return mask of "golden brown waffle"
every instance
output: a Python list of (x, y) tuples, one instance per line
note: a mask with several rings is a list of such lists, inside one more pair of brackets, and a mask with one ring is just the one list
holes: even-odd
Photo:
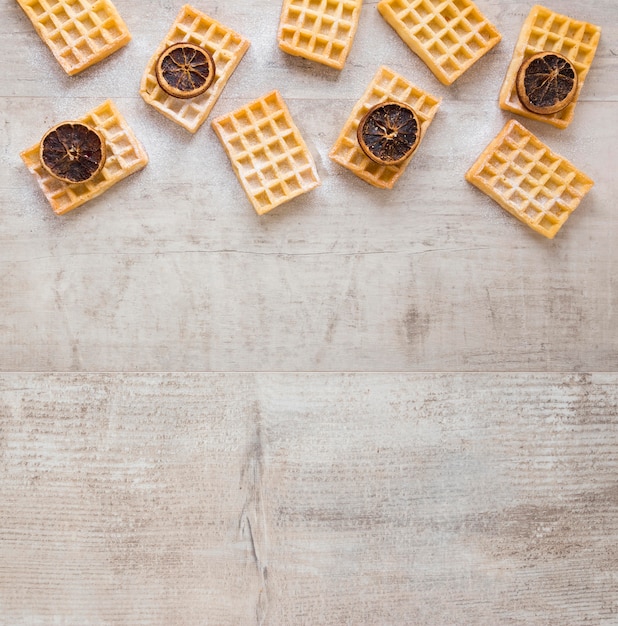
[(501, 39), (501, 35), (496, 29), (482, 14), (472, 0), (381, 0), (378, 4), (378, 9), (384, 18), (411, 49), (424, 61), (439, 80), (446, 85), (450, 85), (471, 66), (496, 45)]
[(289, 54), (302, 57), (341, 70), (344, 65), (352, 45), (358, 25), (363, 0), (284, 0), (282, 10), (278, 35), (279, 47)]
[(227, 152), (237, 176), (256, 212), (261, 215), (290, 200), (317, 187), (320, 183), (314, 161), (279, 92), (273, 92), (231, 113), (215, 119), (212, 125)]
[[(181, 7), (180, 12), (168, 33), (149, 62), (141, 82), (140, 93), (145, 101), (171, 120), (182, 126), (194, 134), (205, 121), (229, 79), (250, 45), (249, 41), (205, 14), (188, 5)], [(165, 49), (174, 43), (189, 42), (205, 48), (212, 56), (216, 65), (215, 79), (206, 92), (194, 98), (188, 99), (179, 99), (168, 94), (158, 85), (155, 69), (158, 58)]]
[(383, 66), (378, 71), (365, 93), (357, 103), (329, 155), (331, 159), (347, 168), (363, 180), (378, 188), (391, 189), (407, 167), (409, 160), (397, 166), (388, 166), (380, 165), (368, 158), (360, 148), (357, 137), (357, 130), (360, 122), (366, 113), (375, 105), (387, 101), (398, 101), (409, 105), (415, 110), (420, 121), (421, 143), (442, 99), (433, 96), (413, 85), (407, 80), (390, 69)]
[(47, 44), (62, 67), (70, 75), (74, 75), (105, 58), (129, 42), (131, 38), (128, 29), (110, 0), (17, 0), (20, 5), (32, 22), (42, 40)]
[(146, 166), (148, 158), (144, 150), (122, 116), (118, 111), (112, 101), (108, 100), (78, 120), (98, 130), (103, 136), (106, 142), (107, 156), (104, 167), (93, 179), (83, 183), (71, 184), (63, 182), (55, 178), (44, 169), (41, 163), (39, 154), (40, 144), (35, 145), (21, 153), (22, 158), (28, 168), (34, 175), (55, 213), (64, 214), (96, 197), (121, 180)]
[(554, 153), (542, 142), (517, 121), (511, 120), (483, 152), (479, 158), (466, 174), (466, 179), (496, 201), (507, 211), (537, 232), (550, 239), (554, 237), (594, 184), (591, 179), (562, 157)]
[[(510, 65), (500, 92), (499, 103), (502, 109), (536, 120), (548, 123), (559, 128), (566, 128), (572, 121), (576, 104), (596, 51), (600, 37), (601, 29), (593, 24), (575, 20), (569, 17), (554, 12), (537, 4), (531, 10), (521, 30)], [(531, 56), (541, 51), (553, 51), (561, 54), (570, 60), (578, 74), (578, 86), (573, 100), (567, 107), (556, 113), (544, 115), (531, 112), (522, 105), (518, 97), (516, 87), (517, 74), (522, 63)]]

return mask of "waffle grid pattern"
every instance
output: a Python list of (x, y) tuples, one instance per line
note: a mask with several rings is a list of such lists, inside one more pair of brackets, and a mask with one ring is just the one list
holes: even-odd
[(128, 29), (110, 0), (17, 0), (20, 5), (33, 24), (41, 38), (48, 46), (64, 70), (70, 75), (74, 75), (105, 58), (129, 42), (131, 38)]
[(466, 174), (466, 179), (496, 201), (506, 210), (535, 231), (550, 239), (554, 237), (594, 184), (592, 180), (561, 156), (555, 154), (542, 142), (517, 121), (511, 120)]
[(320, 182), (313, 159), (281, 96), (276, 90), (269, 94), (227, 115), (218, 118), (211, 123), (228, 155), (239, 180), (257, 213), (261, 215), (290, 200), (318, 186)]
[(56, 214), (64, 214), (96, 197), (121, 180), (144, 167), (148, 161), (148, 157), (130, 128), (115, 106), (112, 101), (108, 100), (83, 117), (78, 120), (95, 128), (104, 136), (107, 149), (107, 157), (103, 169), (91, 180), (84, 183), (72, 184), (57, 180), (42, 167), (39, 154), (40, 142), (20, 154), (27, 167), (35, 176), (39, 184)]
[(483, 15), (471, 0), (381, 0), (378, 5), (378, 9), (384, 18), (394, 29), (403, 40), (428, 66), (442, 84), (448, 85), (452, 83), (501, 40), (501, 35), (496, 29)]
[(416, 112), (420, 120), (421, 143), (438, 109), (441, 99), (433, 96), (413, 85), (407, 80), (390, 69), (383, 66), (378, 71), (364, 94), (353, 109), (329, 155), (331, 159), (348, 169), (363, 180), (378, 188), (391, 189), (407, 167), (410, 159), (397, 166), (386, 166), (378, 164), (368, 158), (360, 148), (357, 138), (357, 130), (360, 122), (369, 109), (384, 101), (397, 101), (410, 105)]
[(280, 48), (291, 55), (298, 56), (341, 70), (349, 54), (358, 25), (363, 0), (284, 0), (281, 17), (278, 36)]
[[(171, 120), (177, 123), (190, 132), (195, 133), (205, 121), (214, 106), (226, 84), (250, 45), (248, 40), (205, 14), (186, 4), (181, 10), (170, 30), (149, 62), (141, 82), (140, 93), (145, 101)], [(161, 53), (169, 46), (180, 42), (189, 42), (204, 48), (212, 54), (216, 67), (215, 79), (207, 91), (197, 97), (189, 99), (180, 99), (167, 94), (158, 84), (155, 70), (157, 61)]]
[[(578, 98), (595, 55), (600, 37), (601, 29), (593, 24), (575, 20), (567, 16), (556, 13), (544, 7), (536, 5), (532, 9), (525, 22), (520, 33), (517, 44), (500, 93), (499, 102), (502, 109), (539, 121), (545, 122), (559, 128), (565, 128), (571, 123)], [(542, 51), (555, 51), (568, 58), (574, 66), (578, 75), (578, 87), (573, 101), (563, 110), (549, 115), (540, 115), (527, 110), (521, 103), (518, 97), (516, 87), (517, 73), (523, 62), (531, 56)]]

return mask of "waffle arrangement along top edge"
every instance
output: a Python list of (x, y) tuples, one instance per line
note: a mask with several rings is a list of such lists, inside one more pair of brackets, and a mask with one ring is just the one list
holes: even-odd
[[(570, 123), (578, 96), (595, 54), (600, 34), (600, 27), (558, 13), (535, 4), (523, 24), (499, 99), (501, 108), (564, 128)], [(166, 37), (150, 60), (141, 81), (140, 92), (144, 100), (177, 123), (194, 133), (201, 126), (219, 97), (223, 88), (249, 46), (249, 40), (186, 3), (181, 8)], [(444, 84), (449, 85), (501, 39), (501, 35), (481, 13), (473, 0), (446, 0), (438, 6), (431, 0), (380, 0), (377, 7), (387, 21), (421, 57)], [(416, 87), (385, 66), (381, 66), (374, 79), (348, 119), (328, 156), (376, 187), (391, 188), (407, 166), (408, 160), (397, 166), (381, 164), (360, 145), (365, 152), (364, 156), (359, 153), (360, 131), (356, 140), (350, 136), (350, 128), (360, 125), (359, 114), (372, 103), (414, 97), (416, 106), (421, 108), (419, 139), (423, 139), (441, 100)], [(44, 0), (16, 0), (32, 21), (61, 63), (68, 63), (51, 44), (52, 38), (45, 26), (49, 21), (60, 34), (68, 49), (77, 41), (92, 39), (92, 29), (86, 28), (84, 20), (89, 19), (104, 43), (84, 67), (64, 66), (68, 73), (74, 73), (112, 52), (110, 41), (101, 35), (104, 28), (113, 28), (125, 44), (130, 37), (111, 0), (99, 0), (101, 12), (94, 14), (88, 5), (62, 0), (51, 6)], [(524, 59), (537, 49), (557, 53), (564, 51), (570, 58), (580, 77), (574, 101), (558, 114), (540, 115), (523, 106), (519, 98), (513, 104), (513, 75)], [(153, 95), (153, 68), (161, 53), (175, 42), (201, 46), (221, 64), (212, 67), (217, 69), (212, 90), (200, 100), (173, 96), (168, 91), (161, 98)], [(324, 26), (337, 28), (348, 19), (342, 67), (356, 31), (362, 0), (324, 0), (311, 5), (312, 0), (283, 0), (279, 37), (280, 48), (285, 12), (296, 11), (298, 20), (289, 28), (301, 32), (307, 14), (319, 27), (313, 34), (322, 34)], [(456, 55), (450, 47), (441, 46), (442, 56), (438, 59), (417, 36), (412, 46), (410, 33), (401, 34), (404, 26), (410, 30), (412, 21), (403, 18), (416, 15), (414, 27), (428, 28), (435, 20), (443, 29), (434, 33), (437, 43), (449, 34), (451, 43), (470, 49), (464, 62), (449, 73), (444, 70), (445, 58)], [(288, 197), (304, 192), (302, 182), (289, 194), (288, 183), (280, 185), (285, 192), (276, 192), (265, 186), (264, 199), (257, 203), (245, 181), (243, 185), (258, 212), (266, 212)], [(478, 34), (473, 27), (477, 22), (487, 29), (486, 47), (469, 48)], [(212, 124), (227, 150), (235, 168), (234, 159), (217, 124), (226, 116), (220, 116)], [(390, 74), (390, 80), (399, 81), (392, 89), (375, 84), (379, 77), (383, 78)], [(154, 76), (155, 88), (164, 93), (159, 76)], [(462, 27), (468, 39), (456, 41)], [(326, 45), (333, 40), (329, 30)], [(314, 162), (310, 167), (318, 178)], [(425, 10), (429, 17), (419, 18)], [(301, 136), (302, 148), (308, 152)], [(315, 51), (304, 50), (309, 54), (308, 59)], [(432, 114), (421, 111), (426, 107)]]

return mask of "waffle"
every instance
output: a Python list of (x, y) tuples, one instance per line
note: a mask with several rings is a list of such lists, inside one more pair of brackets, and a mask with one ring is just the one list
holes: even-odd
[(39, 154), (40, 143), (22, 152), (21, 156), (27, 167), (34, 175), (55, 213), (64, 214), (96, 197), (121, 180), (146, 166), (148, 159), (147, 155), (124, 119), (118, 111), (112, 101), (108, 100), (78, 120), (95, 128), (104, 136), (107, 149), (107, 157), (103, 168), (93, 179), (83, 183), (71, 184), (57, 180), (42, 167)]
[(110, 0), (16, 0), (32, 22), (41, 39), (46, 43), (62, 67), (69, 75), (73, 75), (100, 61), (128, 43), (132, 38), (125, 24)]
[(318, 186), (320, 182), (312, 156), (293, 121), (285, 103), (277, 90), (227, 115), (214, 119), (212, 125), (227, 152), (239, 180), (258, 215), (264, 214), (285, 202)]
[[(500, 92), (499, 103), (502, 109), (519, 114), (528, 118), (548, 123), (559, 128), (566, 128), (572, 121), (576, 104), (596, 51), (600, 37), (601, 29), (593, 24), (574, 20), (564, 15), (559, 14), (537, 5), (532, 8), (521, 30), (510, 65)], [(578, 75), (578, 85), (573, 101), (561, 111), (548, 115), (544, 115), (531, 112), (522, 105), (517, 94), (516, 83), (518, 70), (524, 61), (531, 56), (541, 51), (552, 51), (560, 53), (571, 61)]]
[(363, 0), (284, 0), (278, 34), (279, 48), (292, 55), (299, 56), (341, 70), (348, 56), (357, 29)]
[(387, 189), (391, 189), (407, 167), (409, 160), (397, 166), (392, 165), (386, 166), (375, 163), (364, 154), (359, 145), (357, 137), (357, 130), (360, 122), (364, 116), (374, 105), (387, 101), (397, 101), (410, 105), (416, 112), (420, 121), (421, 143), (442, 99), (433, 96), (413, 85), (407, 80), (386, 67), (380, 67), (365, 93), (357, 103), (329, 155), (331, 159), (350, 170), (360, 178), (376, 187)]
[(466, 179), (500, 204), (503, 208), (535, 231), (550, 239), (554, 237), (594, 184), (592, 180), (565, 159), (554, 153), (542, 142), (517, 121), (511, 120), (483, 152), (479, 158), (466, 174)]
[(498, 43), (501, 39), (501, 35), (496, 29), (482, 14), (472, 0), (381, 0), (378, 4), (378, 10), (408, 46), (425, 62), (441, 83), (449, 85)]
[[(248, 40), (201, 12), (188, 5), (181, 7), (180, 12), (168, 33), (149, 62), (140, 84), (140, 93), (144, 100), (168, 118), (194, 134), (207, 118), (229, 79), (250, 45)], [(189, 42), (205, 48), (212, 56), (216, 65), (215, 80), (206, 92), (194, 98), (188, 99), (179, 99), (168, 94), (159, 86), (156, 76), (156, 63), (161, 53), (171, 44)]]

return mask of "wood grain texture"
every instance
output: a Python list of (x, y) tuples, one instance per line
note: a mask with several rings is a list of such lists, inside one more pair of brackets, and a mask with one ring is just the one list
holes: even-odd
[(618, 621), (618, 375), (500, 374), (464, 375), (423, 374), (29, 375), (0, 376), (0, 622), (3, 626), (66, 625), (344, 625), (615, 625)]
[[(604, 27), (600, 45), (571, 126), (563, 132), (530, 121), (530, 130), (596, 180), (596, 186), (553, 243), (536, 236), (463, 180), (465, 172), (510, 116), (497, 108), (498, 92), (529, 4), (500, 0), (484, 0), (481, 9), (503, 34), (502, 42), (450, 87), (443, 87), (378, 14), (375, 2), (365, 2), (355, 43), (342, 73), (285, 54), (277, 48), (276, 34), (281, 3), (273, 0), (202, 0), (195, 5), (253, 41), (212, 115), (226, 113), (278, 87), (317, 162), (323, 187), (262, 218), (254, 215), (208, 123), (193, 138), (142, 103), (137, 90), (146, 63), (178, 11), (179, 3), (163, 0), (115, 1), (132, 34), (132, 42), (107, 60), (76, 77), (66, 77), (14, 1), (0, 0), (0, 47), (4, 80), (0, 82), (0, 122), (3, 134), (0, 163), (0, 369), (7, 370), (532, 370), (616, 370), (618, 366), (618, 222), (616, 215), (618, 143), (616, 74), (617, 68), (618, 6), (614, 0), (554, 0), (553, 9), (585, 18)], [(114, 99), (150, 155), (149, 167), (80, 210), (61, 218), (53, 215), (18, 155), (56, 121), (80, 115), (109, 97)], [(382, 63), (444, 99), (442, 106), (413, 163), (392, 193), (372, 189), (326, 157), (353, 105)]]

